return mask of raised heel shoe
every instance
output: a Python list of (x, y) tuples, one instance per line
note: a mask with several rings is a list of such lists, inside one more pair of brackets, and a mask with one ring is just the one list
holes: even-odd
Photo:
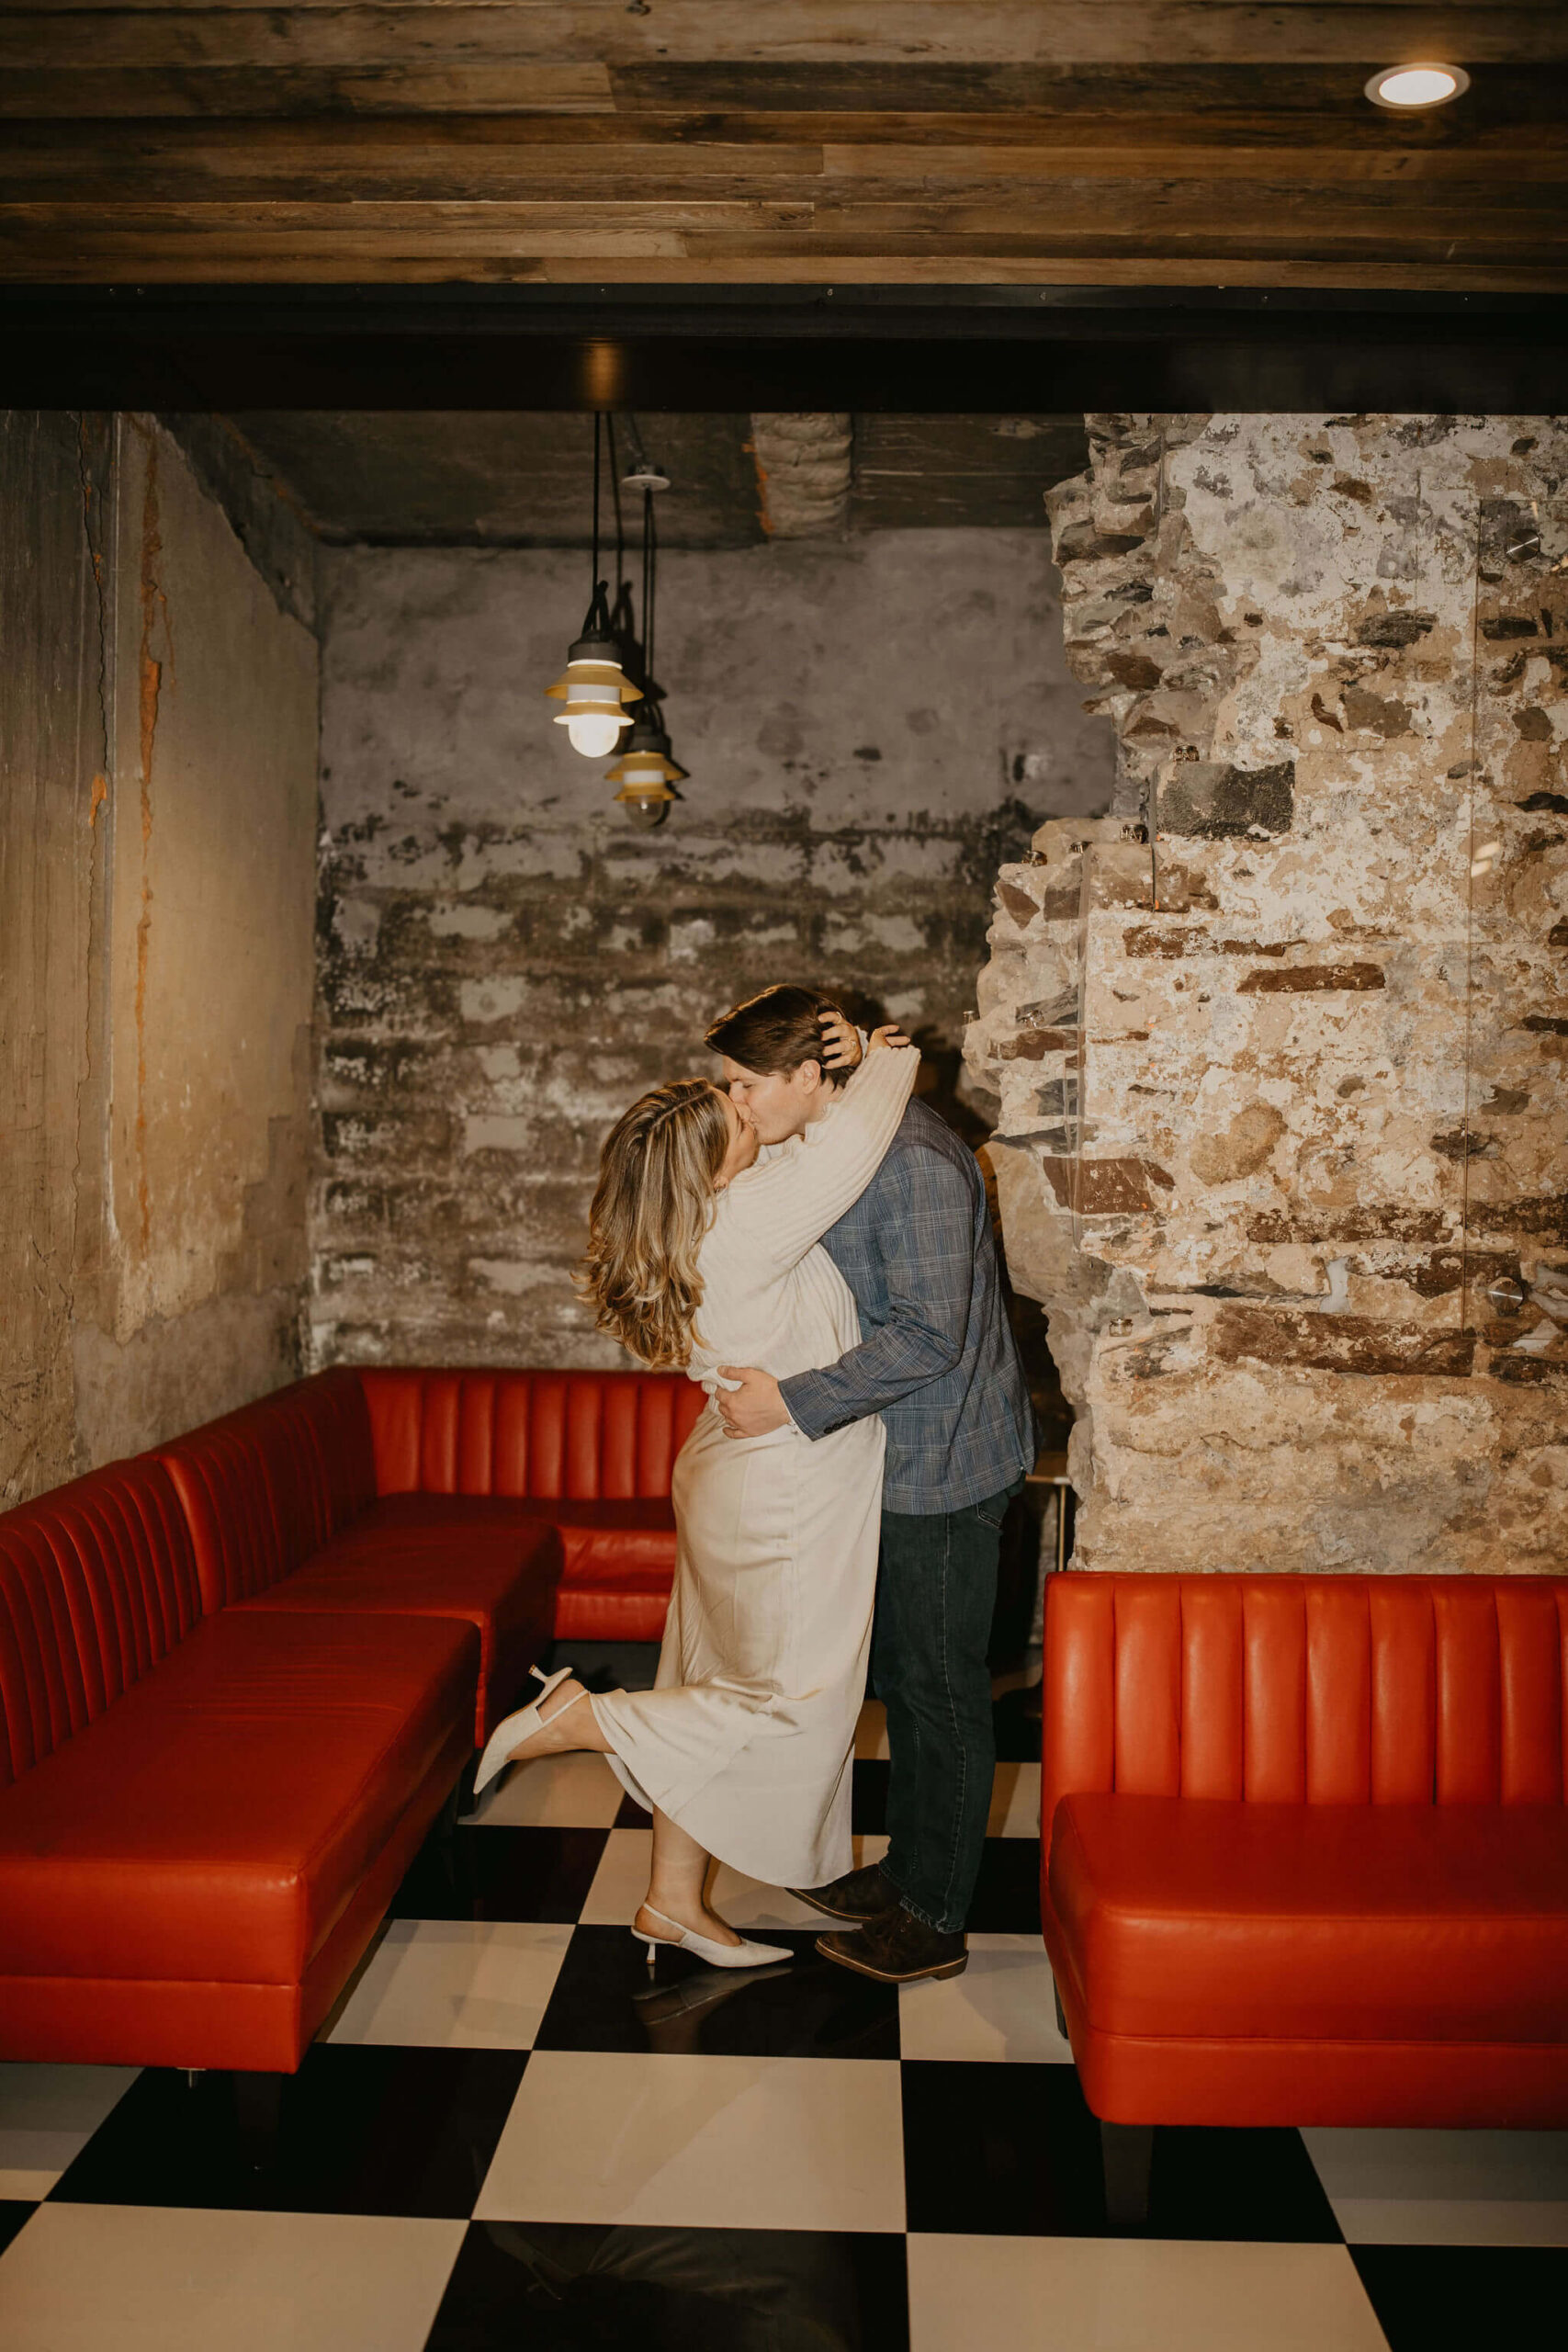
[(676, 1931), (672, 1938), (654, 1938), (633, 1927), (634, 1936), (647, 1947), (649, 1970), (654, 1966), (659, 1949), (676, 1949), (685, 1951), (712, 1967), (722, 1969), (753, 1969), (794, 1958), (792, 1950), (743, 1939), (738, 1946), (728, 1946), (682, 1928), (646, 1902), (640, 1908)]
[[(574, 1671), (568, 1666), (546, 1677), (536, 1666), (529, 1670), (542, 1685), (536, 1701), (506, 1716), (491, 1734), (481, 1757), (473, 1784), (476, 1797), (503, 1768), (513, 1751), (543, 1726), (539, 1710), (544, 1699)], [(566, 1702), (569, 1707), (577, 1703), (577, 1699)]]

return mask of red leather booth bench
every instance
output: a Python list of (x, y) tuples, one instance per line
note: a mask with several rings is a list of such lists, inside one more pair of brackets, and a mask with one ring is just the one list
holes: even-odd
[(1108, 2198), (1122, 2218), (1136, 2218), (1145, 2188), (1151, 2127), (1161, 2123), (1562, 2127), (1568, 2110), (1568, 1578), (1096, 1574), (1055, 1576), (1047, 1586), (1043, 1712), (1042, 1922), (1085, 2098), (1105, 2130)]
[(0, 1517), (0, 2057), (292, 2072), (368, 1945), (404, 1871), (495, 1721), (519, 1700), (528, 1666), (557, 1639), (653, 1640), (660, 1634), (675, 1556), (670, 1480), (674, 1456), (705, 1400), (680, 1375), (374, 1370), (323, 1374)]

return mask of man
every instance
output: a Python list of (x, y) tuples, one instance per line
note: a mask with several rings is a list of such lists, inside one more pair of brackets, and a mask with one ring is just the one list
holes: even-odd
[[(795, 1891), (840, 1926), (817, 1939), (824, 1957), (887, 1984), (958, 1974), (967, 1963), (965, 1924), (986, 1835), (995, 1758), (987, 1646), (996, 1595), (1000, 1525), (1035, 1452), (1028, 1387), (1006, 1316), (984, 1183), (973, 1155), (930, 1108), (912, 1101), (878, 1173), (859, 1201), (823, 1239), (859, 1306), (863, 1340), (834, 1364), (779, 1380), (754, 1367), (723, 1367), (740, 1385), (718, 1398), (733, 1434), (753, 1438), (792, 1422), (810, 1441), (872, 1413), (882, 1414), (887, 1437), (872, 1678), (886, 1707), (891, 1761), (886, 1859), (818, 1889)], [(783, 985), (740, 1005), (708, 1030), (706, 1044), (723, 1057), (725, 1084), (767, 1146), (801, 1135), (832, 1114), (841, 1073), (825, 1066), (822, 1030), (842, 1021), (831, 1001), (806, 989)]]

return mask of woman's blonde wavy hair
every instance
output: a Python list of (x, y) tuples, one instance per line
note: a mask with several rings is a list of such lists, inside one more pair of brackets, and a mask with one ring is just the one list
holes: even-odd
[(722, 1099), (708, 1080), (690, 1079), (669, 1083), (643, 1096), (618, 1120), (603, 1147), (600, 1175), (591, 1208), (589, 1244), (579, 1280), (596, 1307), (596, 1328), (610, 1333), (649, 1368), (682, 1368), (689, 1358), (703, 1293), (696, 1261), (713, 1210), (715, 1182), (728, 1150), (728, 1128)]

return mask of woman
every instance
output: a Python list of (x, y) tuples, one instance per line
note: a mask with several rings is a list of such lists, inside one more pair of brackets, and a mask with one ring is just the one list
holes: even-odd
[(728, 1095), (705, 1080), (682, 1080), (644, 1096), (619, 1122), (605, 1145), (591, 1219), (586, 1283), (605, 1328), (649, 1367), (681, 1364), (710, 1389), (710, 1402), (678, 1456), (671, 1487), (679, 1535), (676, 1573), (655, 1689), (591, 1696), (567, 1669), (495, 1732), (480, 1762), (479, 1787), (509, 1761), (576, 1747), (604, 1752), (629, 1792), (653, 1814), (653, 1871), (634, 1930), (649, 1948), (677, 1943), (719, 1966), (757, 1966), (788, 1952), (743, 1940), (705, 1903), (707, 1867), (715, 1857), (770, 1883), (819, 1885), (850, 1867), (850, 1757), (865, 1675), (877, 1560), (884, 1430), (874, 1415), (810, 1443), (790, 1426), (752, 1441), (729, 1438), (711, 1397), (721, 1363), (754, 1363), (781, 1376), (833, 1363), (860, 1339), (853, 1296), (818, 1240), (864, 1191), (894, 1136), (913, 1085), (919, 1055), (882, 1029), (828, 1117), (759, 1164), (757, 1133)]

